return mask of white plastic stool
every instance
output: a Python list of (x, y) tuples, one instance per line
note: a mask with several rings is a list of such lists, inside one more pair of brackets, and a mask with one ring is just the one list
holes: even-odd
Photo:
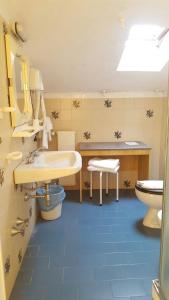
[(116, 201), (119, 201), (119, 173), (118, 173), (120, 165), (119, 164), (119, 160), (108, 159), (106, 160), (98, 159), (94, 158), (96, 159), (92, 159), (88, 162), (88, 166), (87, 169), (90, 173), (90, 198), (92, 198), (92, 190), (93, 182), (92, 173), (95, 172), (99, 172), (100, 180), (100, 205), (102, 205), (102, 177), (103, 173), (106, 173), (106, 195), (108, 195), (108, 183), (109, 179), (108, 177), (108, 173), (111, 173), (116, 174)]

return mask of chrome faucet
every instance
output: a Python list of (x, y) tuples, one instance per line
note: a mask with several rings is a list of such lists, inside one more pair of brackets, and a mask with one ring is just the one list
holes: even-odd
[(41, 151), (45, 149), (41, 147), (38, 148), (30, 152), (28, 156), (26, 158), (26, 164), (30, 164), (34, 162), (35, 157), (38, 157), (39, 155), (39, 151)]
[(27, 227), (28, 227), (29, 221), (29, 219), (28, 218), (24, 219), (21, 219), (19, 216), (16, 220), (16, 226), (26, 225), (24, 226)]
[(14, 236), (20, 234), (22, 236), (26, 235), (25, 234), (25, 229), (23, 228), (18, 229), (18, 228), (14, 226), (13, 228), (12, 226), (11, 232), (11, 236)]

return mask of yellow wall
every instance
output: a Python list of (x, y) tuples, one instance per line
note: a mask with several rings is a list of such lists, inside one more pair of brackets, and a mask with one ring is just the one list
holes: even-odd
[(0, 14), (4, 19), (8, 20), (9, 18), (10, 12), (9, 14), (10, 9), (10, 5), (9, 0), (1, 0), (0, 3)]
[[(25, 250), (34, 226), (35, 220), (35, 205), (33, 201), (24, 202), (24, 195), (25, 191), (21, 192), (19, 188), (16, 190), (14, 185), (13, 178), (13, 171), (16, 166), (19, 162), (13, 162), (4, 168), (4, 183), (0, 187), (0, 237), (2, 244), (3, 264), (5, 264), (6, 257), (10, 256), (11, 267), (9, 273), (5, 275), (6, 288), (7, 292), (7, 296), (9, 296), (16, 277), (18, 271), (20, 266), (18, 255), (20, 249), (24, 255)], [(0, 136), (1, 140), (0, 149), (0, 156), (4, 158), (7, 153), (15, 151), (22, 151), (25, 157), (29, 151), (36, 147), (36, 145), (32, 138), (25, 139), (25, 143), (23, 144), (20, 138), (11, 138), (12, 131), (10, 117), (10, 113), (4, 113), (2, 121), (0, 118)], [(3, 33), (2, 19), (0, 17), (0, 64), (1, 68), (0, 73), (0, 106), (8, 106), (8, 92), (6, 72), (5, 51)], [(27, 229), (24, 237), (19, 236), (11, 237), (11, 229), (15, 224), (17, 217), (26, 218), (30, 219), (29, 225)], [(30, 209), (32, 206), (32, 215), (30, 218)], [(0, 168), (3, 164), (2, 160), (0, 162)]]
[[(167, 102), (165, 98), (137, 98), (135, 99), (112, 99), (111, 107), (105, 107), (105, 99), (88, 99), (78, 100), (78, 108), (74, 104), (75, 100), (67, 99), (58, 100), (52, 99), (46, 100), (46, 106), (48, 115), (52, 116), (52, 112), (55, 112), (55, 117), (52, 118), (55, 130), (72, 130), (76, 131), (76, 143), (83, 142), (110, 141), (131, 141), (141, 141), (149, 145), (152, 149), (150, 174), (151, 178), (157, 179), (163, 177), (164, 147), (165, 128), (166, 118), (166, 108)], [(126, 180), (130, 181), (130, 187), (134, 187), (137, 176), (136, 171), (122, 171), (120, 174), (120, 187), (125, 189), (125, 182)], [(120, 139), (115, 138), (114, 133), (115, 131), (119, 131), (123, 134)], [(153, 117), (149, 117), (146, 115), (148, 110), (153, 111)], [(90, 139), (86, 139), (84, 135), (85, 131), (91, 134)], [(88, 182), (89, 178), (87, 172), (86, 172), (84, 181)]]

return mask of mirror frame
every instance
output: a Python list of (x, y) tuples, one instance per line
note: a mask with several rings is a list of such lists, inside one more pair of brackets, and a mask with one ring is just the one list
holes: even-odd
[[(9, 92), (10, 106), (14, 107), (15, 111), (11, 112), (12, 127), (16, 127), (25, 124), (29, 123), (32, 119), (32, 106), (29, 85), (29, 69), (30, 71), (28, 59), (22, 55), (21, 50), (20, 44), (14, 39), (14, 37), (7, 33), (5, 36), (6, 48), (7, 67), (8, 81)], [(21, 61), (22, 83), (24, 103), (23, 108), (23, 112), (20, 111), (17, 101), (17, 93), (15, 83), (15, 57), (19, 57)]]

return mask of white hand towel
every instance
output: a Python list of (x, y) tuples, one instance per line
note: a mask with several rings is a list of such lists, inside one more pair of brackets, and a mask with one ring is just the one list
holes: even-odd
[(42, 143), (42, 147), (46, 149), (48, 149), (48, 136), (47, 127), (46, 122), (47, 124), (46, 118), (47, 120), (46, 114), (46, 110), (44, 100), (42, 93), (41, 93), (40, 97), (40, 101), (42, 113), (43, 119), (43, 130)]
[(48, 149), (48, 142), (51, 141), (52, 137), (51, 139), (51, 130), (53, 130), (53, 125), (49, 116), (48, 118), (46, 115), (46, 110), (43, 96), (41, 93), (41, 99), (40, 97), (41, 105), (42, 112), (43, 118), (43, 129), (42, 146), (47, 149)]
[(48, 149), (48, 135), (46, 129), (45, 131), (45, 127), (43, 130), (42, 141), (42, 147), (46, 149)]
[(41, 106), (43, 119), (44, 123), (46, 120), (46, 110), (43, 96), (42, 91), (41, 93), (41, 97), (40, 98), (41, 102)]
[(51, 141), (52, 140), (51, 136), (51, 132), (53, 129), (53, 125), (51, 121), (50, 117), (46, 117), (46, 129), (48, 136), (48, 140)]

